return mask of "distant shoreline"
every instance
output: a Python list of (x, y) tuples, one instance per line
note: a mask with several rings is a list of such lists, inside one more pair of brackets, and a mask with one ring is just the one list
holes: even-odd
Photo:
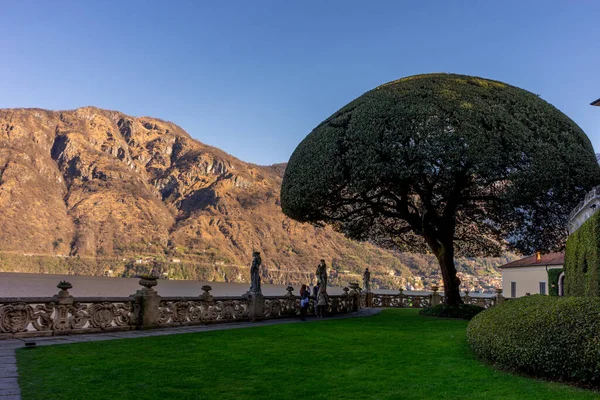
[[(56, 286), (60, 280), (68, 280), (74, 287), (68, 291), (74, 296), (129, 296), (142, 287), (138, 284), (139, 278), (132, 278), (99, 276), (8, 272), (0, 272), (0, 297), (52, 296), (58, 292)], [(202, 292), (201, 287), (209, 284), (212, 288), (211, 294), (218, 296), (237, 296), (246, 292), (250, 285), (246, 283), (212, 282), (205, 281), (160, 279), (155, 288), (161, 296), (199, 296)], [(287, 285), (281, 285), (263, 284), (262, 289), (264, 295), (285, 295)], [(389, 289), (376, 289), (372, 292), (379, 294), (398, 294), (399, 290)], [(342, 287), (333, 286), (328, 288), (329, 294), (343, 294)], [(471, 297), (494, 297), (490, 293), (471, 293)], [(429, 294), (429, 291), (403, 291), (407, 294)], [(293, 284), (295, 294), (299, 294), (300, 284)]]

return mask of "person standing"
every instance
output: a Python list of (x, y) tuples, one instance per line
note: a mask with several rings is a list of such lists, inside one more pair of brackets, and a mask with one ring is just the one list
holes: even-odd
[(318, 306), (318, 300), (317, 300), (319, 292), (319, 286), (318, 284), (313, 287), (313, 295), (314, 307), (314, 311), (315, 315), (317, 314)]
[(304, 283), (301, 287), (300, 291), (300, 295), (301, 299), (300, 302), (301, 310), (300, 308), (301, 321), (305, 321), (310, 301), (310, 291)]
[(317, 298), (317, 318), (323, 318), (326, 309), (328, 305), (328, 297), (326, 292), (325, 287), (321, 287), (319, 290)]

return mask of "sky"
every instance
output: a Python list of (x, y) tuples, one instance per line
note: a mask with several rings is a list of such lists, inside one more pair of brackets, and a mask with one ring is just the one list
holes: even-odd
[(61, 1), (0, 0), (0, 108), (29, 107), (62, 110), (90, 105), (123, 112), (130, 115), (158, 117), (176, 123), (201, 142), (215, 146), (243, 160), (263, 165), (287, 161), (297, 145), (315, 126), (356, 97), (380, 84), (410, 75), (433, 72), (450, 72), (496, 79), (536, 93), (572, 118), (587, 134), (600, 153), (600, 108), (588, 105), (600, 95), (600, 1), (529, 0), (377, 1), (329, 0), (275, 1), (141, 1), (93, 0)]

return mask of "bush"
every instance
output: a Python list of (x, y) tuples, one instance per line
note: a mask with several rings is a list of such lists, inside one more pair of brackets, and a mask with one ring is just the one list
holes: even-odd
[(596, 213), (591, 217), (567, 239), (565, 255), (565, 294), (568, 296), (587, 296), (596, 297), (600, 295), (600, 276), (599, 272), (600, 264), (600, 259), (598, 250), (600, 247), (600, 213)]
[(476, 315), (482, 311), (484, 311), (484, 308), (476, 305), (461, 304), (458, 306), (451, 306), (444, 304), (440, 304), (432, 307), (425, 308), (419, 311), (419, 314), (425, 316), (441, 317), (446, 318), (454, 318), (461, 319), (470, 320)]
[(476, 316), (469, 324), (467, 330), (467, 338), (472, 348), (480, 358), (504, 369), (555, 380), (576, 382), (588, 386), (600, 387), (600, 298), (554, 297), (534, 295), (512, 300), (501, 306), (494, 307)]

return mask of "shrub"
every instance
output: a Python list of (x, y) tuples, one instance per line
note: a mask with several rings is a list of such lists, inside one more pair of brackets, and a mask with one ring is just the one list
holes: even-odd
[(501, 306), (494, 307), (476, 316), (469, 324), (467, 330), (467, 338), (472, 348), (480, 358), (494, 364), (500, 368), (554, 380), (575, 382), (589, 386), (600, 387), (600, 298), (554, 297), (534, 295), (512, 300)]
[(600, 276), (599, 272), (600, 264), (598, 249), (600, 248), (600, 213), (596, 213), (591, 217), (567, 239), (565, 257), (565, 294), (568, 296), (600, 296)]
[(461, 304), (458, 306), (451, 306), (444, 304), (440, 304), (432, 307), (425, 308), (419, 311), (419, 314), (425, 316), (441, 317), (446, 318), (454, 318), (461, 319), (470, 320), (476, 315), (482, 311), (484, 311), (484, 308), (476, 305)]

